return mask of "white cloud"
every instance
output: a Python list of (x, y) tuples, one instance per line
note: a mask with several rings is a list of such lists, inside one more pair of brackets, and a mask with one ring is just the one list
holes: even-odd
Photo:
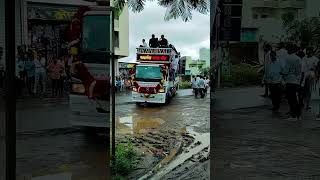
[(140, 45), (142, 39), (146, 39), (147, 43), (150, 38), (152, 33), (159, 37), (160, 35), (164, 34), (168, 41), (175, 46), (178, 51), (180, 51), (182, 56), (190, 56), (196, 59), (199, 57), (199, 50), (201, 47), (210, 48), (210, 16), (201, 14), (193, 11), (193, 16), (192, 20), (188, 22), (184, 22), (180, 19), (172, 20), (168, 21), (164, 21), (164, 17), (166, 9), (157, 5), (156, 1), (153, 2), (147, 1), (145, 8), (142, 12), (138, 13), (129, 12), (129, 33), (130, 37), (129, 42), (129, 57), (121, 59), (121, 61), (125, 61), (134, 62), (136, 57), (135, 53), (136, 49), (135, 48)]

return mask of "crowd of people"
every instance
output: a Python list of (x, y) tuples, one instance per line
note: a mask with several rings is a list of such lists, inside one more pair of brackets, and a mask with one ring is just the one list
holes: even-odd
[(209, 78), (199, 75), (198, 76), (194, 76), (193, 75), (191, 84), (192, 86), (193, 92), (195, 96), (195, 98), (199, 98), (198, 97), (199, 94), (201, 98), (204, 98), (207, 94), (207, 93), (209, 86), (210, 81)]
[(266, 45), (266, 50), (264, 66), (264, 77), (263, 79), (265, 87), (265, 93), (262, 97), (271, 97), (273, 106), (272, 111), (278, 112), (282, 101), (282, 97), (285, 95), (290, 108), (288, 115), (290, 115), (289, 119), (293, 120), (297, 120), (301, 118), (302, 110), (304, 107), (307, 111), (311, 108), (310, 103), (313, 87), (315, 87), (319, 74), (320, 66), (319, 59), (315, 55), (314, 49), (311, 47), (303, 48), (293, 44), (287, 44), (281, 43), (277, 50), (274, 50), (271, 45)]
[(64, 56), (59, 59), (54, 59), (48, 63), (43, 52), (39, 51), (31, 50), (32, 49), (27, 50), (25, 46), (18, 46), (18, 53), (16, 63), (17, 94), (19, 96), (21, 96), (25, 86), (30, 96), (39, 95), (44, 95), (47, 91), (47, 81), (51, 82), (51, 92), (54, 97), (63, 95), (64, 87), (64, 83), (68, 76), (69, 71), (71, 64), (70, 64), (67, 56)]

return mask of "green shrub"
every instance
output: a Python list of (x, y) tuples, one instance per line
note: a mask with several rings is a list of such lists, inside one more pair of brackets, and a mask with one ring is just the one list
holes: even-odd
[(231, 70), (231, 76), (226, 76), (222, 75), (221, 77), (221, 81), (223, 86), (239, 86), (252, 85), (256, 85), (260, 84), (262, 76), (258, 73), (258, 68), (250, 65), (248, 64), (235, 64), (237, 65), (232, 65)]
[(189, 81), (183, 81), (179, 83), (179, 88), (182, 89), (187, 89), (191, 88), (191, 82)]
[(126, 175), (130, 173), (136, 167), (138, 160), (137, 152), (134, 149), (132, 142), (129, 140), (127, 144), (128, 145), (120, 144), (116, 146), (115, 159), (115, 167), (114, 165), (112, 166), (114, 171), (115, 173), (116, 171), (116, 175)]

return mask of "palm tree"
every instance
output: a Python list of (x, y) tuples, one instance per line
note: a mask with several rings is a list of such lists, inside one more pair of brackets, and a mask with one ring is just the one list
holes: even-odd
[[(188, 21), (192, 19), (192, 11), (196, 11), (202, 14), (208, 14), (210, 11), (210, 0), (157, 0), (159, 6), (166, 8), (166, 13), (164, 19), (167, 21), (181, 17), (183, 21), (187, 22)], [(118, 10), (118, 14), (121, 11), (125, 4), (127, 4), (130, 9), (134, 12), (141, 12), (144, 8), (146, 1), (155, 1), (153, 0), (115, 0), (115, 2), (114, 7)]]

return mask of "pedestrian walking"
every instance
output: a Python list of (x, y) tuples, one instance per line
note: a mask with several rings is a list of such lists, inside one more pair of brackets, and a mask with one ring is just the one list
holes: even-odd
[(312, 47), (308, 47), (306, 51), (306, 56), (303, 58), (302, 63), (302, 82), (301, 84), (303, 88), (304, 102), (306, 110), (312, 109), (311, 108), (310, 103), (312, 91), (312, 87), (314, 87), (315, 83), (317, 65), (319, 61), (319, 59), (318, 58), (314, 56), (314, 51)]
[(41, 89), (40, 93), (42, 94), (46, 92), (46, 83), (47, 79), (46, 68), (46, 61), (44, 56), (41, 52), (38, 57), (35, 54), (36, 58), (34, 59), (35, 69), (35, 80), (33, 93), (35, 94), (37, 93), (38, 85), (40, 84)]
[(277, 112), (279, 110), (282, 98), (282, 85), (281, 87), (282, 79), (281, 73), (282, 71), (282, 67), (283, 67), (281, 62), (278, 58), (277, 60), (276, 52), (272, 51), (271, 51), (270, 55), (271, 59), (271, 62), (269, 66), (267, 67), (266, 72), (267, 76), (269, 77), (270, 83), (270, 94), (272, 102), (273, 108), (272, 106), (272, 111)]
[(26, 72), (27, 80), (27, 87), (29, 95), (34, 95), (33, 90), (35, 79), (35, 66), (34, 62), (33, 58), (34, 59), (32, 51), (29, 51), (28, 53), (28, 57), (24, 67)]
[(125, 81), (123, 76), (121, 79), (121, 89), (120, 87), (121, 91), (122, 93), (124, 91)]
[(263, 96), (262, 94), (262, 97), (268, 97), (269, 95), (269, 81), (270, 81), (268, 76), (266, 76), (266, 70), (271, 62), (270, 54), (272, 49), (271, 45), (267, 44), (265, 48), (264, 66), (264, 70), (263, 83), (265, 88), (265, 92)]
[(192, 78), (192, 86), (193, 92), (195, 96), (196, 99), (198, 95), (198, 86), (197, 79), (194, 75)]
[(60, 80), (63, 68), (61, 64), (60, 63), (59, 64), (57, 59), (54, 59), (52, 63), (48, 66), (49, 74), (50, 72), (50, 77), (52, 84), (52, 96), (54, 97), (58, 95), (59, 81)]
[(205, 80), (205, 95), (207, 95), (208, 90), (210, 81), (208, 77), (206, 77)]
[(66, 78), (65, 63), (64, 64), (63, 60), (59, 59), (58, 62), (59, 65), (60, 63), (61, 69), (59, 73), (60, 73), (60, 78), (58, 82), (58, 91), (60, 96), (62, 96), (64, 91), (64, 83)]
[(206, 97), (205, 96), (205, 81), (203, 77), (204, 76), (199, 76), (198, 86), (201, 99), (202, 98)]
[(299, 91), (301, 83), (301, 70), (302, 68), (301, 59), (296, 55), (297, 49), (296, 45), (290, 44), (287, 46), (288, 55), (285, 60), (285, 65), (283, 70), (283, 74), (285, 79), (286, 85), (286, 93), (288, 101), (290, 108), (290, 116), (289, 120), (295, 120), (300, 119), (301, 113), (301, 106), (300, 106), (297, 94), (299, 93)]

